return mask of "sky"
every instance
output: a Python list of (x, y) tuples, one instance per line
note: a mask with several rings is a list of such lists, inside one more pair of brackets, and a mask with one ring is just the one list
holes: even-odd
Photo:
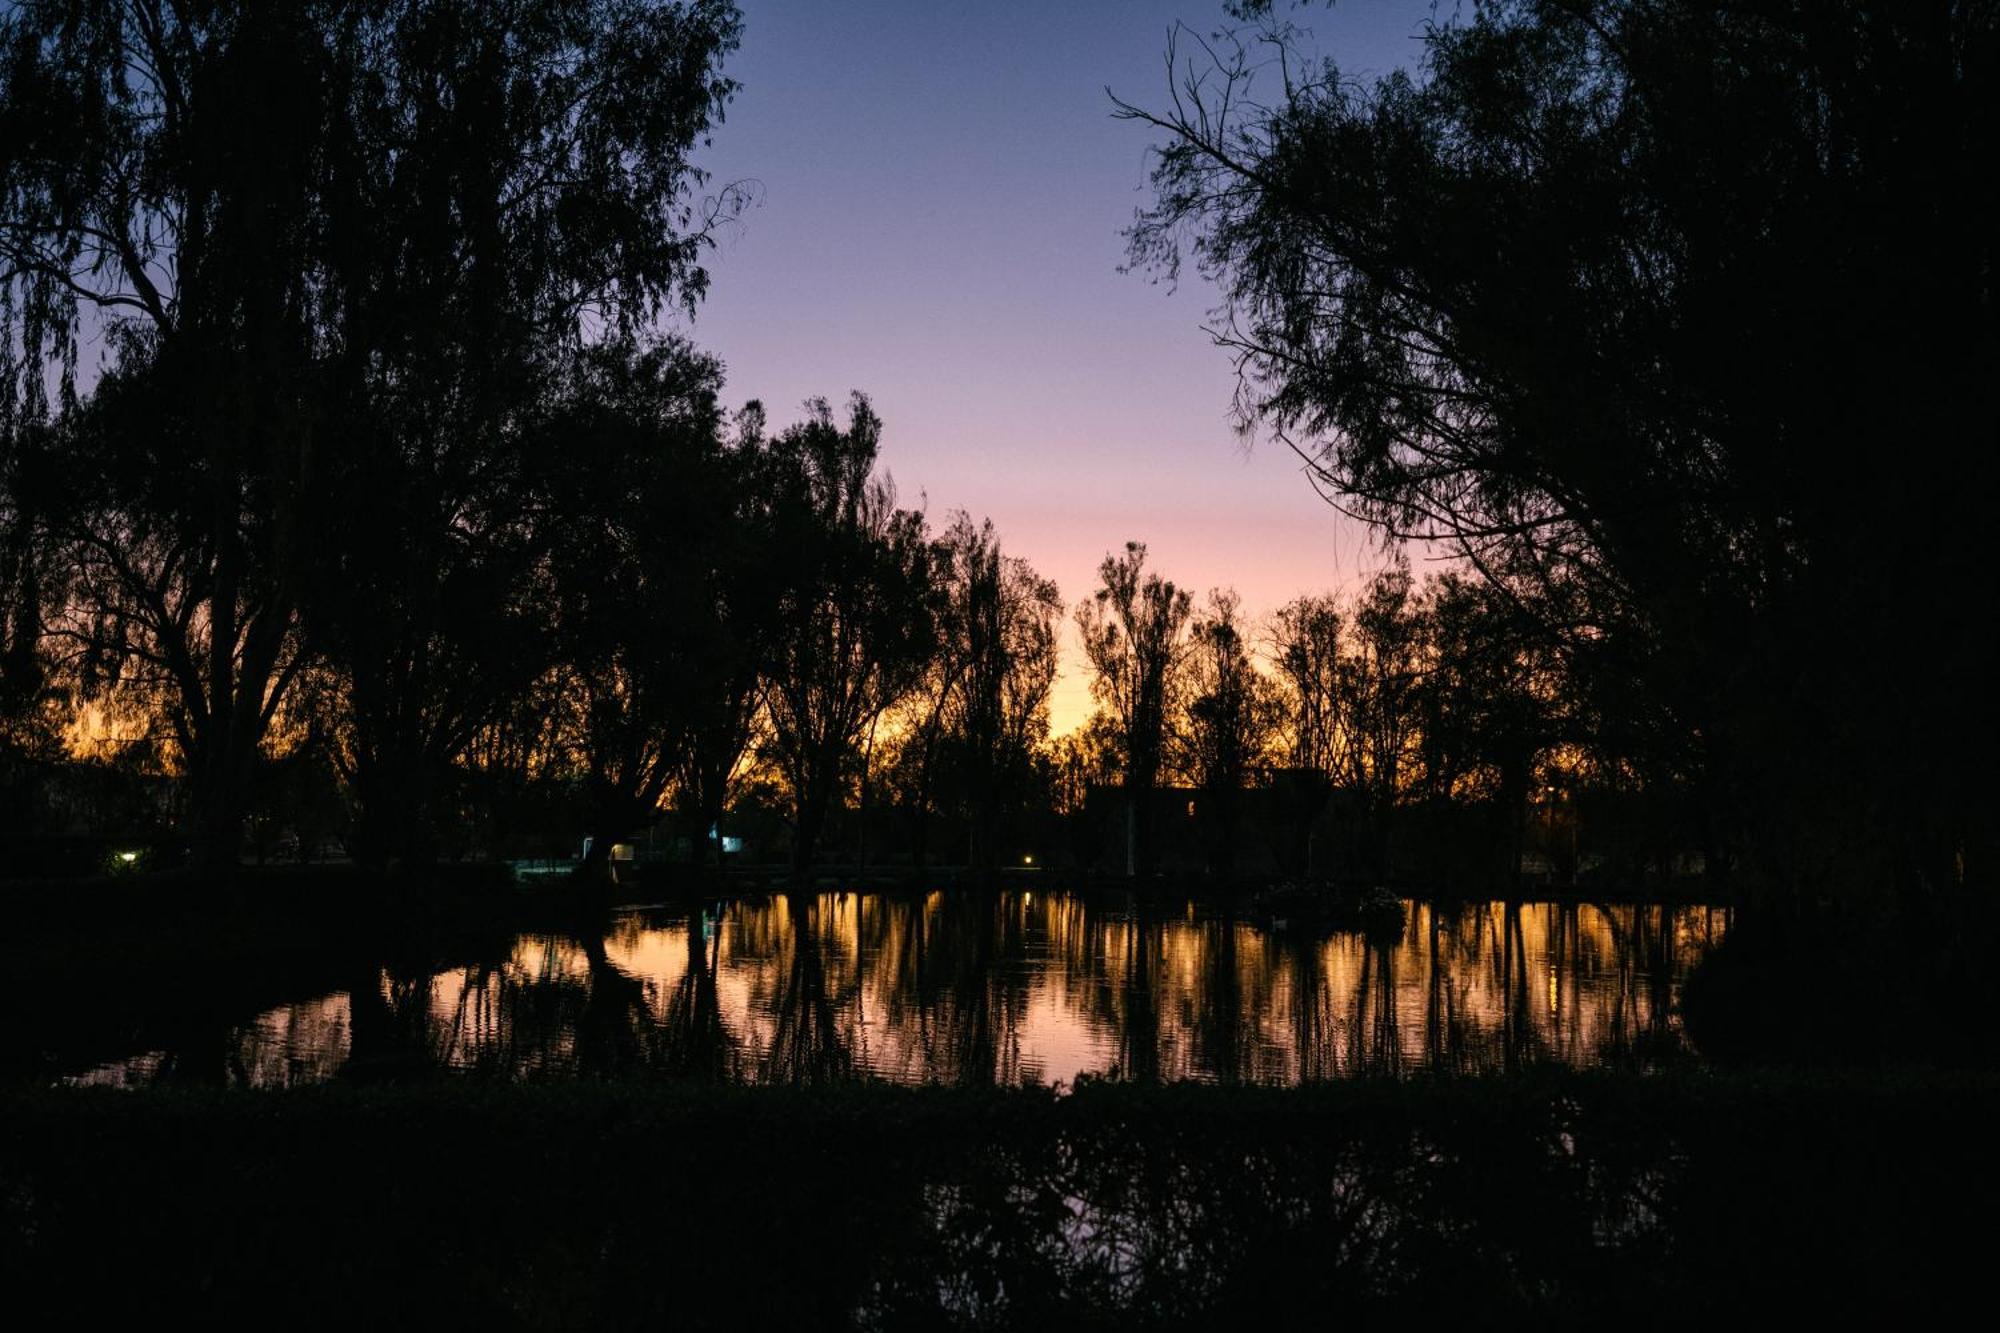
[[(726, 364), (729, 402), (762, 399), (775, 428), (797, 418), (805, 399), (867, 392), (884, 423), (882, 457), (906, 505), (922, 505), (940, 528), (956, 508), (993, 519), (1005, 547), (1057, 582), (1071, 607), (1094, 589), (1099, 561), (1130, 539), (1147, 543), (1150, 567), (1201, 598), (1211, 587), (1235, 587), (1250, 615), (1263, 616), (1299, 593), (1349, 587), (1384, 562), (1366, 531), (1326, 506), (1282, 444), (1241, 438), (1231, 425), (1232, 361), (1203, 331), (1217, 295), (1197, 279), (1174, 290), (1144, 274), (1121, 273), (1124, 229), (1149, 198), (1145, 176), (1153, 131), (1113, 119), (1109, 90), (1141, 106), (1164, 101), (1167, 33), (1176, 19), (1203, 33), (1226, 21), (1219, 0), (1075, 0), (1071, 3), (743, 0), (745, 42), (726, 68), (743, 86), (700, 161), (719, 184), (753, 182), (758, 201), (710, 255), (711, 291), (687, 332)], [(1349, 76), (1370, 76), (1414, 61), (1431, 0), (1341, 0), (1290, 15)], [(1070, 624), (1052, 712), (1059, 732), (1089, 714), (1087, 676)]]

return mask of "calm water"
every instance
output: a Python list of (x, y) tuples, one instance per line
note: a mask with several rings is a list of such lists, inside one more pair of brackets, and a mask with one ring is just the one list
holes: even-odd
[(1439, 910), (1409, 902), (1402, 931), (1383, 935), (1278, 933), (1195, 904), (1171, 911), (1058, 892), (900, 896), (846, 893), (781, 896), (686, 911), (635, 909), (618, 914), (602, 939), (525, 933), (481, 961), (416, 975), (366, 969), (351, 986), (248, 1015), (193, 1050), (144, 1052), (76, 1074), (81, 1081), (123, 1083), (184, 1075), (259, 1086), (448, 1068), (519, 1078), (644, 1071), (755, 1082), (874, 1076), (904, 1082), (1071, 1082), (1081, 1075), (1286, 1083), (1364, 1073), (1494, 1071), (1532, 1062), (1650, 1064), (1684, 1053), (1674, 1002), (1688, 967), (1726, 927), (1723, 909), (1494, 903)]

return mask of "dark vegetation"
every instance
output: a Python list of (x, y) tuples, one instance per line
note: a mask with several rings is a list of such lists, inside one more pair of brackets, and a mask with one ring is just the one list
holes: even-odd
[(1997, 1091), (1989, 1077), (1861, 1081), (1827, 1077), (1574, 1078), (1330, 1085), (1294, 1091), (1092, 1084), (1067, 1098), (857, 1085), (807, 1091), (613, 1083), (393, 1087), (227, 1095), (191, 1092), (13, 1094), (0, 1103), (0, 1198), (9, 1307), (32, 1320), (85, 1309), (105, 1319), (176, 1307), (239, 1319), (601, 1327), (666, 1322), (682, 1327), (1210, 1327), (1296, 1319), (1466, 1319), (1483, 1326), (1613, 1320), (1649, 1327), (1756, 1312), (1904, 1320), (1942, 1314), (1979, 1290)]
[(1128, 544), (1075, 612), (1101, 712), (1080, 734), (1051, 738), (1047, 708), (1064, 614), (1060, 592), (963, 512), (938, 525), (901, 504), (877, 461), (883, 423), (858, 393), (841, 419), (821, 401), (778, 430), (757, 403), (726, 412), (721, 366), (660, 322), (700, 302), (705, 251), (746, 198), (691, 164), (737, 89), (721, 71), (741, 26), (727, 3), (152, 5), (122, 0), (38, 0), (9, 8), (0, 45), (0, 784), (7, 794), (3, 850), (18, 874), (92, 873), (135, 848), (145, 866), (344, 857), (374, 867), (589, 852), (591, 876), (622, 841), (683, 861), (719, 861), (736, 838), (749, 859), (862, 866), (1015, 865), (1512, 887), (1527, 854), (1539, 878), (1641, 884), (1732, 866), (1742, 849), (1717, 816), (1727, 797), (1672, 731), (1634, 737), (1521, 605), (1522, 588), (1457, 572), (1415, 582), (1399, 560), (1353, 597), (1305, 597), (1260, 627), (1221, 589), (1197, 605)]
[[(2000, 608), (1986, 550), (1995, 473), (1998, 10), (1975, 2), (1876, 6), (1796, 0), (1498, 0), (1430, 28), (1418, 68), (1362, 85), (1302, 53), (1281, 5), (1243, 0), (1234, 32), (1177, 44), (1165, 105), (1118, 104), (1158, 137), (1153, 200), (1129, 233), (1134, 265), (1171, 278), (1191, 262), (1220, 286), (1244, 421), (1294, 446), (1331, 502), (1456, 562), (1420, 581), (1400, 555), (1350, 596), (1304, 596), (1259, 627), (1225, 589), (1197, 599), (1126, 544), (1073, 612), (1100, 709), (1075, 735), (1049, 734), (1062, 594), (966, 513), (939, 524), (903, 505), (878, 459), (883, 423), (862, 394), (773, 427), (760, 404), (725, 407), (722, 366), (662, 322), (702, 299), (705, 251), (746, 198), (693, 164), (730, 102), (741, 17), (726, 1), (21, 0), (0, 10), (0, 842), (34, 916), (10, 1011), (68, 996), (80, 1043), (98, 1040), (83, 892), (118, 896), (172, 966), (244, 968), (231, 1010), (308, 978), (370, 991), (386, 947), (414, 974), (492, 942), (500, 877), (439, 891), (438, 863), (572, 855), (599, 882), (621, 842), (694, 866), (749, 859), (789, 871), (1011, 867), (1518, 890), (1522, 875), (1663, 891), (1690, 877), (1741, 904), (1736, 928), (1687, 990), (1688, 1020), (1710, 1052), (1991, 1061)], [(748, 1092), (673, 1081), (514, 1087), (429, 1082), (269, 1096), (9, 1092), (0, 1108), (0, 1256), (10, 1309), (433, 1316), (433, 1321), (1171, 1326), (1345, 1309), (1658, 1323), (1816, 1296), (1905, 1315), (1969, 1288), (1993, 1165), (1989, 1077), (1872, 1073), (1213, 1090), (1088, 1086), (1071, 1099), (845, 1086)], [(339, 854), (363, 871), (271, 880), (245, 865)], [(266, 953), (308, 919), (310, 947)]]
[(1985, 4), (1878, 7), (1765, 0), (1521, 0), (1482, 6), (1428, 32), (1419, 68), (1366, 83), (1301, 53), (1271, 0), (1234, 6), (1251, 28), (1170, 52), (1171, 97), (1160, 110), (1120, 103), (1121, 113), (1161, 134), (1153, 202), (1129, 233), (1134, 262), (1170, 276), (1190, 262), (1221, 284), (1229, 308), (1216, 336), (1240, 358), (1242, 416), (1292, 442), (1333, 501), (1391, 532), (1438, 543), (1477, 571), (1484, 593), (1516, 609), (1563, 668), (1563, 698), (1651, 783), (1691, 781), (1714, 850), (1725, 849), (1754, 926), (1724, 948), (1760, 952), (1737, 976), (1753, 1009), (1790, 1010), (1788, 979), (1807, 966), (1860, 979), (1859, 955), (1901, 951), (1994, 986), (1984, 955), (1996, 882), (1996, 585), (1983, 569), (1996, 455), (1995, 174), (2000, 18)]

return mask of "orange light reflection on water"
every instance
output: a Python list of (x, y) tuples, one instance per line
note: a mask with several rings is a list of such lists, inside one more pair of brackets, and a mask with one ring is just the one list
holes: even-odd
[[(263, 1011), (224, 1037), (226, 1080), (257, 1085), (318, 1081), (348, 1070), (442, 1067), (520, 1078), (653, 1067), (690, 1076), (783, 1083), (866, 1074), (902, 1082), (1072, 1083), (1083, 1075), (1289, 1083), (1370, 1073), (1491, 1071), (1544, 1061), (1575, 1065), (1659, 1060), (1683, 1049), (1673, 1003), (1689, 965), (1726, 927), (1722, 909), (1495, 903), (1444, 909), (1408, 903), (1402, 930), (1384, 938), (1268, 931), (1255, 922), (1193, 905), (1154, 908), (1045, 890), (1032, 894), (787, 894), (676, 914), (637, 911), (618, 916), (601, 940), (525, 934), (494, 956), (413, 977), (376, 971), (346, 990)], [(152, 1051), (81, 1074), (87, 1082), (141, 1082), (180, 1056)]]

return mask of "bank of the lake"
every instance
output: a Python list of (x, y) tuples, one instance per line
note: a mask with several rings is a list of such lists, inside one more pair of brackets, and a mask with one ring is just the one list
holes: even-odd
[(281, 1092), (43, 1090), (0, 1095), (0, 1261), (10, 1315), (147, 1318), (163, 1308), (209, 1312), (232, 1322), (513, 1327), (1247, 1327), (1273, 1320), (1440, 1320), (1651, 1327), (1762, 1310), (1921, 1319), (1983, 1289), (2000, 1080), (1988, 1074), (1545, 1074), (1501, 1078), (1366, 1080), (1293, 1089), (1083, 1084), (1073, 1092), (904, 1089), (870, 1082), (755, 1090), (672, 1081), (444, 1082)]

